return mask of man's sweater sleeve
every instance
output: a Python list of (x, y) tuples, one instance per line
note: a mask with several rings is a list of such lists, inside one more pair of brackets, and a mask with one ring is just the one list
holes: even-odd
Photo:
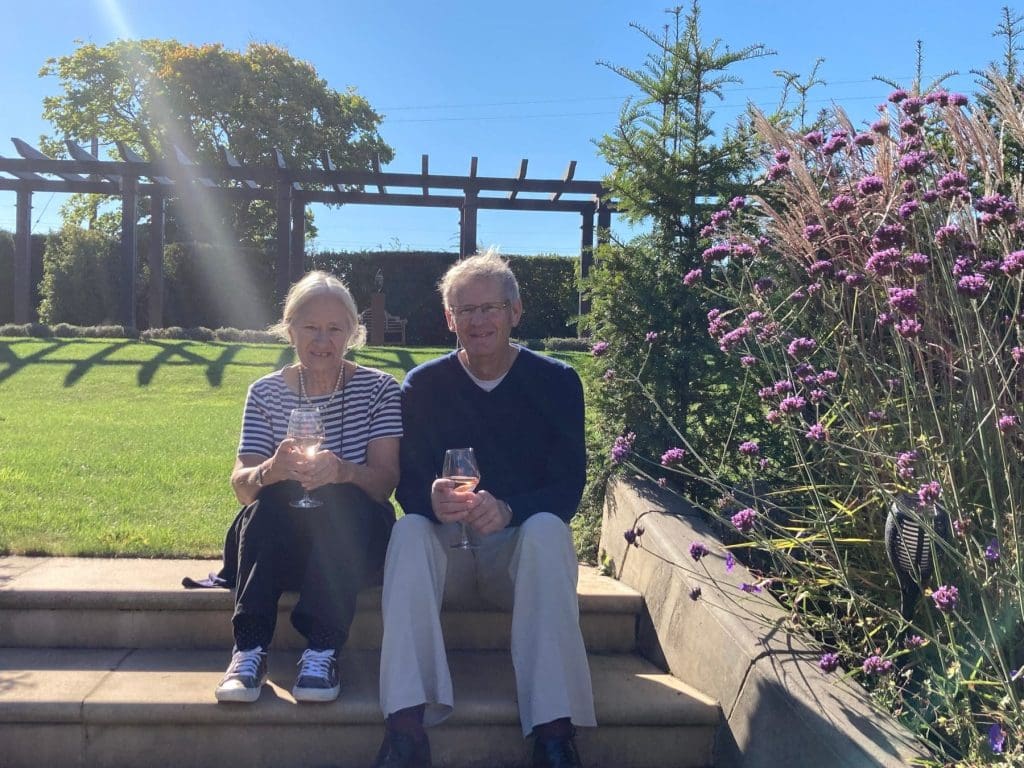
[[(586, 477), (586, 462), (583, 389), (579, 377), (573, 369), (566, 367), (559, 370), (556, 376), (545, 377), (529, 395), (535, 406), (540, 408), (551, 427), (548, 440), (541, 442), (533, 441), (527, 450), (545, 451), (546, 471), (542, 482), (534, 488), (506, 496), (504, 500), (511, 507), (513, 514), (511, 525), (519, 525), (536, 512), (550, 512), (568, 522), (576, 513), (584, 488)], [(521, 436), (530, 441), (531, 436)]]
[(425, 516), (437, 522), (430, 501), (431, 486), (438, 473), (436, 462), (436, 451), (432, 437), (431, 412), (436, 413), (437, 403), (431, 403), (429, 395), (422, 384), (417, 384), (417, 376), (409, 376), (402, 387), (402, 411), (403, 435), (400, 444), (400, 456), (401, 476), (396, 492), (396, 498), (405, 513)]

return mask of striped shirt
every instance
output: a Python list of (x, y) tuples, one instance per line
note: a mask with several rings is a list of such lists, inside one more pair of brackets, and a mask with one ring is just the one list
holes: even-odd
[(299, 395), (288, 387), (280, 370), (262, 377), (250, 385), (245, 404), (238, 453), (270, 457), (286, 436), (289, 414), (293, 408), (309, 405), (320, 408), (327, 436), (322, 446), (345, 460), (365, 465), (367, 444), (378, 437), (402, 437), (402, 427), (399, 385), (392, 376), (380, 370), (359, 366), (350, 380), (335, 395), (329, 406), (330, 395), (311, 397), (308, 403), (300, 401)]

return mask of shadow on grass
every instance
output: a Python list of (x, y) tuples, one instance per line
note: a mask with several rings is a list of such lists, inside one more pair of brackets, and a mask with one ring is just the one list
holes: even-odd
[[(29, 365), (43, 363), (53, 363), (57, 361), (48, 361), (43, 358), (62, 347), (67, 346), (68, 342), (63, 340), (54, 342), (25, 357), (20, 357), (16, 355), (10, 344), (6, 343), (0, 344), (0, 365), (7, 365), (6, 369), (0, 372), (0, 384)], [(60, 364), (67, 364), (64, 360)]]

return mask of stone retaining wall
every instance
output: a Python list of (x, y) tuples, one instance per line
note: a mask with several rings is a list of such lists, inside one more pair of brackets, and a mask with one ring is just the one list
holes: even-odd
[[(729, 574), (724, 567), (724, 550), (699, 515), (679, 499), (648, 482), (615, 478), (608, 484), (600, 548), (613, 565), (615, 576), (644, 595), (645, 609), (640, 620), (639, 646), (642, 653), (683, 681), (719, 700), (726, 719), (716, 741), (715, 768), (770, 768), (791, 767), (864, 768), (870, 766), (910, 766), (928, 754), (897, 722), (873, 709), (863, 689), (842, 678), (841, 670), (827, 675), (817, 668), (820, 652), (786, 630), (785, 612), (769, 595), (744, 593), (738, 586), (753, 579), (740, 564)], [(699, 539), (713, 552), (697, 563), (689, 555), (689, 545)], [(638, 522), (644, 528), (639, 547), (629, 545), (622, 534)], [(701, 596), (692, 600), (690, 591), (700, 586)]]

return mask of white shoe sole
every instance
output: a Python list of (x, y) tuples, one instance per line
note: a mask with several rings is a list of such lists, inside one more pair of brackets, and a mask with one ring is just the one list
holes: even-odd
[(258, 700), (264, 683), (262, 681), (258, 688), (252, 689), (240, 687), (224, 688), (218, 688), (215, 692), (216, 698), (218, 702), (227, 703), (252, 703)]
[(311, 688), (292, 688), (292, 694), (296, 701), (301, 702), (307, 702), (326, 703), (336, 700), (340, 694), (341, 686), (339, 685), (331, 689)]

